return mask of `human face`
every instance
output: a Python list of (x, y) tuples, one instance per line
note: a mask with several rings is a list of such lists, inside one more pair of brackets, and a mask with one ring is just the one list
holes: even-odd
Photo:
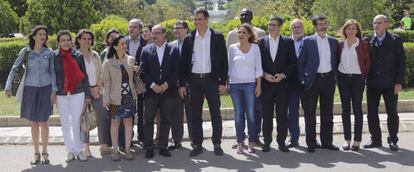
[(138, 38), (139, 34), (140, 34), (140, 30), (139, 23), (137, 22), (130, 22), (128, 28), (129, 36), (131, 36), (133, 38)]
[(292, 34), (295, 39), (298, 39), (304, 36), (304, 28), (303, 23), (299, 22), (296, 22), (291, 25), (291, 30)]
[(324, 20), (317, 20), (317, 23), (315, 29), (316, 27), (316, 32), (318, 32), (320, 34), (326, 34), (328, 27), (328, 23), (326, 19), (322, 19)]
[(174, 25), (174, 30), (175, 38), (178, 39), (183, 39), (186, 35), (188, 31), (188, 28), (184, 28), (183, 25), (179, 24), (175, 24), (177, 25)]
[(165, 43), (166, 37), (166, 33), (164, 33), (163, 34), (162, 29), (161, 27), (157, 27), (157, 26), (153, 28), (152, 31), (152, 36), (155, 43), (159, 46), (160, 46)]
[(46, 30), (42, 29), (40, 29), (40, 31), (39, 29), (33, 37), (34, 41), (35, 39), (35, 44), (40, 45), (44, 45), (44, 43), (45, 43), (47, 39), (47, 35)]
[(247, 43), (249, 42), (249, 38), (253, 35), (250, 34), (246, 28), (242, 27), (241, 26), (238, 30), (238, 34), (240, 43)]
[(347, 28), (346, 26), (345, 33), (347, 38), (349, 37), (354, 38), (358, 32), (358, 30), (356, 24), (353, 24), (349, 25)]
[(144, 40), (148, 41), (146, 40), (152, 40), (153, 38), (152, 39), (152, 34), (149, 28), (148, 27), (144, 27), (143, 30), (143, 36)]
[(92, 38), (90, 34), (89, 33), (86, 33), (82, 34), (82, 35), (80, 39), (78, 39), (78, 40), (81, 49), (89, 49), (91, 47), (92, 43)]
[(69, 50), (72, 46), (72, 41), (70, 36), (66, 34), (62, 35), (61, 35), (58, 43), (59, 47), (63, 49), (64, 50)]
[(202, 13), (197, 13), (199, 14), (196, 14), (194, 18), (194, 22), (196, 26), (197, 31), (198, 30), (202, 30), (207, 28), (208, 20), (209, 19), (205, 17)]
[(124, 54), (126, 51), (127, 47), (125, 38), (121, 38), (118, 43), (118, 45), (114, 46), (115, 50), (116, 50), (117, 54)]
[(113, 32), (109, 35), (108, 40), (109, 44), (108, 45), (112, 43), (112, 40), (119, 34), (115, 32)]
[(275, 36), (279, 35), (281, 27), (278, 21), (276, 20), (270, 20), (268, 23), (268, 29), (270, 34), (273, 35), (277, 35)]
[(387, 23), (384, 17), (378, 16), (374, 18), (373, 24), (374, 30), (377, 35), (381, 35), (386, 32), (387, 27)]
[(246, 10), (248, 9), (243, 9), (240, 14), (240, 21), (243, 25), (243, 23), (249, 23), (250, 25), (252, 18), (253, 20), (253, 17), (251, 11)]

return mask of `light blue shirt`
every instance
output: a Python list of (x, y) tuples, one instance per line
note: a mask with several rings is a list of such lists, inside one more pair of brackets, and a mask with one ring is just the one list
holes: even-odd
[[(41, 87), (49, 85), (52, 85), (52, 91), (57, 91), (56, 81), (56, 77), (54, 69), (54, 60), (51, 55), (52, 51), (50, 48), (42, 47), (39, 54), (36, 53), (29, 48), (28, 63), (26, 67), (26, 74), (24, 83), (26, 87), (27, 86)], [(25, 47), (19, 52), (18, 56), (13, 65), (10, 72), (5, 86), (6, 90), (12, 90), (12, 83), (18, 69), (23, 63), (25, 51), (29, 47)]]

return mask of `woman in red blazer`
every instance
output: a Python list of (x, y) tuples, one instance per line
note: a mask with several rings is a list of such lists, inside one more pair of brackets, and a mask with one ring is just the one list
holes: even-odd
[[(337, 54), (338, 76), (338, 86), (339, 88), (342, 106), (342, 118), (345, 142), (342, 146), (344, 150), (349, 150), (358, 151), (360, 146), (362, 131), (363, 116), (362, 107), (362, 100), (365, 87), (365, 81), (371, 64), (368, 43), (362, 40), (361, 26), (356, 20), (350, 19), (342, 26), (341, 33), (345, 39), (339, 43)], [(351, 130), (350, 109), (351, 101), (352, 103), (353, 111), (355, 119), (354, 128), (354, 137), (352, 147), (351, 144)]]

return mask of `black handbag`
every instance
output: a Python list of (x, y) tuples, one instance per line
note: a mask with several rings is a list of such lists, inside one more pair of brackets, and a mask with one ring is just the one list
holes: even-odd
[(12, 96), (16, 96), (19, 86), (20, 85), (22, 81), (23, 75), (25, 75), (25, 71), (27, 67), (28, 61), (28, 57), (30, 52), (28, 47), (26, 50), (21, 64), (20, 64), (16, 74), (13, 79), (12, 82)]

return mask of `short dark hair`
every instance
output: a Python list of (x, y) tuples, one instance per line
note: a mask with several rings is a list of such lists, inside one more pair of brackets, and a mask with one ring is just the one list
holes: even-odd
[(108, 46), (112, 43), (108, 41), (111, 34), (114, 33), (120, 34), (119, 30), (113, 28), (109, 30), (106, 34), (105, 41), (105, 45)]
[(186, 22), (182, 20), (178, 20), (174, 25), (182, 25), (184, 29), (185, 28), (188, 29), (189, 28), (187, 22)]
[(75, 41), (75, 45), (76, 49), (80, 49), (80, 44), (78, 40), (79, 39), (81, 39), (84, 34), (89, 34), (91, 37), (92, 41), (91, 46), (93, 46), (95, 42), (94, 41), (95, 36), (94, 35), (92, 32), (92, 31), (86, 29), (83, 29), (79, 30), (76, 36)]
[(124, 38), (125, 37), (119, 34), (112, 40), (112, 41), (109, 47), (108, 54), (107, 52), (107, 57), (105, 58), (109, 59), (113, 58), (115, 56), (116, 59), (120, 59), (119, 58), (116, 52), (115, 46), (118, 46), (120, 40)]
[(69, 30), (60, 30), (59, 32), (58, 30), (57, 37), (57, 41), (60, 42), (60, 40), (61, 36), (66, 35), (68, 35), (71, 41), (72, 39), (72, 37)]
[(274, 20), (278, 21), (279, 25), (282, 26), (284, 22), (282, 18), (283, 17), (277, 16), (270, 16), (269, 19), (269, 21)]
[(142, 27), (144, 28), (148, 28), (151, 32), (154, 25), (150, 24), (146, 24)]
[(323, 20), (327, 19), (327, 17), (323, 15), (315, 15), (312, 20), (312, 24), (315, 26), (317, 26), (317, 21)]
[(48, 31), (46, 26), (40, 25), (38, 25), (34, 27), (31, 31), (31, 32), (28, 37), (29, 39), (29, 46), (32, 50), (35, 46), (35, 42), (34, 37), (40, 29), (41, 30), (45, 30), (46, 32), (46, 40), (44, 44), (42, 45), (46, 47), (46, 45), (48, 38)]
[(201, 7), (199, 8), (198, 8), (194, 11), (194, 15), (201, 14), (199, 13), (204, 14), (202, 15), (206, 18), (209, 18), (209, 14), (207, 10), (205, 8)]

